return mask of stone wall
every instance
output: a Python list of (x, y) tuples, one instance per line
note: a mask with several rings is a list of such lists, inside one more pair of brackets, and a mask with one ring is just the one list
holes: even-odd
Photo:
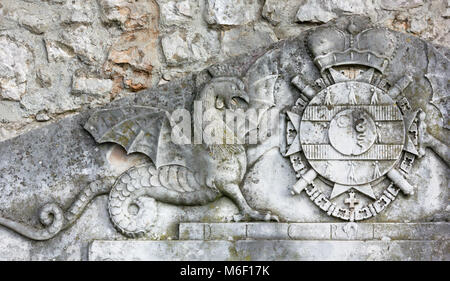
[(100, 106), (136, 91), (164, 83), (202, 69), (207, 66), (289, 37), (297, 35), (304, 30), (346, 14), (365, 14), (380, 25), (412, 34), (446, 47), (450, 46), (449, 27), (450, 1), (412, 0), (351, 0), (347, 1), (329, 0), (158, 0), (0, 0), (0, 141), (8, 139), (35, 128), (88, 108)]
[[(210, 259), (245, 260), (271, 259), (450, 260), (448, 186), (450, 155), (448, 151), (448, 87), (450, 48), (448, 31), (449, 1), (420, 1), (200, 0), (171, 1), (167, 0), (0, 0), (0, 260)], [(164, 141), (173, 122), (160, 110), (171, 112), (180, 108), (191, 110), (194, 101), (204, 102), (220, 116), (221, 109), (250, 109), (264, 112), (257, 124), (274, 117), (280, 117), (268, 131), (258, 125), (258, 130), (263, 136), (257, 145), (232, 146), (228, 151), (212, 146), (180, 146)], [(349, 121), (334, 126), (343, 112)], [(401, 31), (372, 27), (372, 21), (378, 25)], [(333, 149), (331, 154), (321, 147)]]

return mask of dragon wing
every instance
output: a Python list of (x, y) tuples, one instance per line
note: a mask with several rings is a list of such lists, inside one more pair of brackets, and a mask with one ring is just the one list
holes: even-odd
[(249, 120), (251, 123), (250, 128), (256, 128), (263, 122), (267, 123), (268, 112), (271, 108), (276, 107), (275, 90), (275, 84), (278, 78), (278, 72), (277, 65), (271, 62), (277, 56), (277, 52), (272, 51), (256, 60), (256, 61), (247, 72), (245, 79), (248, 85), (248, 93), (250, 102), (249, 109), (254, 109), (257, 113), (257, 120)]
[(124, 107), (100, 110), (91, 115), (84, 127), (94, 138), (99, 143), (111, 142), (119, 144), (126, 150), (128, 154), (135, 152), (139, 152), (144, 154), (151, 158), (156, 166), (157, 155), (162, 125), (167, 118), (165, 111), (153, 107), (137, 106)]
[(443, 55), (430, 44), (428, 44), (428, 58), (429, 60), (427, 72), (425, 76), (429, 81), (431, 85), (433, 93), (432, 98), (430, 102), (439, 109), (442, 115), (444, 123), (444, 128), (450, 129), (449, 125), (448, 112), (450, 107), (449, 102), (450, 98), (448, 94), (449, 92), (450, 66), (449, 59)]

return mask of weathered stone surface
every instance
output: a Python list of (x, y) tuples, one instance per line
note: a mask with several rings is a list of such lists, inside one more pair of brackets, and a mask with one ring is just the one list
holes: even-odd
[(16, 22), (18, 25), (24, 29), (26, 33), (30, 33), (40, 35), (44, 33), (51, 28), (52, 23), (53, 19), (58, 15), (52, 11), (48, 9), (44, 12), (42, 12), (41, 7), (38, 3), (22, 2), (21, 5), (10, 5), (10, 3), (3, 1), (4, 5), (6, 6), (2, 13), (4, 18), (8, 20)]
[(43, 111), (41, 112), (40, 112), (36, 115), (36, 119), (37, 121), (42, 122), (49, 121), (51, 118)]
[[(76, 196), (79, 190), (85, 187), (92, 179), (108, 177), (108, 175), (119, 175), (132, 166), (147, 162), (142, 156), (136, 155), (127, 156), (125, 152), (110, 145), (98, 147), (94, 145), (93, 140), (87, 137), (82, 125), (85, 121), (86, 115), (75, 115), (60, 122), (2, 142), (1, 146), (0, 170), (2, 171), (0, 179), (0, 199), (2, 207), (2, 216), (22, 220), (31, 226), (40, 224), (36, 215), (41, 205), (55, 200), (62, 206), (69, 204)], [(167, 208), (161, 207), (164, 212), (175, 212), (155, 228), (155, 233), (151, 233), (149, 237), (176, 236), (177, 224), (180, 219), (191, 218), (201, 220), (196, 214), (203, 214), (205, 218), (219, 220), (231, 215), (235, 212), (235, 207), (228, 201), (219, 201), (210, 206), (206, 206), (201, 210), (181, 210), (171, 207)], [(176, 88), (173, 82), (171, 88), (163, 87), (158, 90), (159, 96), (155, 92), (128, 99), (129, 104), (137, 103), (172, 110), (178, 107), (185, 107), (191, 103), (192, 93), (192, 81), (182, 81)], [(19, 118), (20, 116), (10, 116), (13, 112), (9, 110), (0, 110), (1, 118)], [(59, 238), (69, 245), (75, 242), (72, 238), (63, 235)], [(174, 91), (178, 93), (178, 101), (168, 100), (169, 94)], [(63, 251), (55, 254), (63, 259)], [(13, 177), (16, 173), (20, 175), (20, 179)], [(73, 244), (74, 249), (81, 246)], [(103, 206), (98, 208), (107, 211)], [(4, 102), (0, 101), (0, 109)], [(78, 235), (76, 230), (72, 235)], [(7, 259), (7, 255), (0, 258)], [(90, 222), (94, 227), (96, 223)], [(76, 259), (82, 259), (81, 255)]]
[(5, 123), (17, 121), (21, 120), (24, 114), (23, 110), (20, 107), (19, 103), (11, 101), (0, 101), (0, 122)]
[(42, 34), (46, 32), (50, 27), (51, 23), (49, 19), (45, 16), (21, 11), (15, 11), (15, 15), (14, 15), (19, 22), (23, 26), (31, 32), (35, 34)]
[[(119, 39), (115, 42), (110, 51), (104, 67), (105, 72), (113, 78), (116, 82), (116, 88), (113, 92), (118, 92), (123, 87), (135, 91), (147, 88), (155, 84), (157, 78), (152, 75), (160, 68), (160, 60), (158, 52), (158, 19), (159, 13), (156, 3), (152, 1), (145, 1), (138, 7), (128, 7), (125, 2), (103, 1), (104, 5), (108, 7), (108, 19), (111, 20), (119, 21), (124, 29), (129, 31), (122, 34)], [(117, 10), (124, 11), (120, 16), (116, 14)]]
[(49, 62), (53, 62), (64, 61), (68, 59), (73, 58), (75, 54), (74, 55), (73, 49), (69, 46), (57, 41), (47, 40), (45, 40), (45, 44), (47, 56), (47, 58)]
[[(26, 0), (3, 0), (0, 9), (0, 36), (7, 36), (31, 49), (36, 66), (29, 69), (30, 77), (20, 90), (22, 96), (27, 95), (24, 115), (31, 116), (42, 110), (50, 110), (56, 120), (64, 117), (65, 111), (82, 109), (87, 105), (103, 105), (110, 101), (99, 97), (84, 102), (71, 94), (72, 76), (80, 69), (95, 73), (103, 79), (108, 78), (114, 80), (112, 99), (123, 96), (131, 92), (179, 78), (235, 55), (267, 45), (266, 34), (275, 34), (278, 40), (300, 35), (302, 31), (317, 25), (313, 22), (297, 22), (296, 14), (300, 6), (311, 6), (308, 1), (211, 1), (217, 9), (212, 9), (213, 21), (219, 20), (230, 21), (232, 25), (206, 22), (209, 1), (187, 0), (182, 1), (166, 0), (151, 1), (105, 0), (68, 1), (62, 0), (30, 1)], [(380, 24), (397, 30), (412, 33), (424, 39), (446, 46), (450, 44), (448, 17), (448, 1), (390, 1), (360, 2), (369, 8), (361, 11)], [(188, 38), (201, 37), (203, 41), (195, 46), (197, 53), (207, 57), (198, 59), (191, 55), (195, 61), (176, 65), (166, 63), (160, 40), (176, 32), (188, 33)], [(360, 3), (331, 1), (317, 1), (320, 5), (310, 12), (320, 14), (324, 11), (338, 15), (359, 11)], [(7, 126), (17, 135), (42, 125), (35, 122), (35, 118), (24, 118), (9, 122)], [(42, 80), (38, 77), (41, 63), (49, 64), (49, 77), (54, 81), (60, 81), (48, 87), (50, 93), (40, 91)], [(237, 28), (245, 32), (233, 32), (242, 37), (240, 50), (238, 44), (229, 51), (231, 42), (224, 41), (222, 32), (231, 28)], [(123, 40), (136, 31), (144, 31), (135, 47), (138, 51), (128, 52)], [(136, 68), (130, 64), (143, 58), (151, 53), (151, 74), (144, 66)], [(108, 59), (110, 54), (114, 57), (118, 56), (131, 63), (116, 63)], [(249, 24), (255, 29), (242, 27)], [(32, 105), (31, 100), (41, 102)], [(271, 24), (267, 30), (267, 21)]]
[(105, 95), (110, 93), (112, 89), (113, 85), (112, 80), (94, 78), (78, 77), (74, 77), (73, 80), (72, 91), (76, 94), (85, 93), (83, 94), (98, 95)]
[(330, 224), (331, 234), (331, 239), (336, 240), (366, 240), (373, 239), (374, 225), (362, 223), (358, 224), (354, 223), (350, 223), (346, 224)]
[(289, 225), (285, 224), (283, 224), (275, 223), (271, 225), (254, 223), (252, 224), (248, 224), (247, 227), (247, 237), (254, 237), (254, 239), (260, 239), (265, 240), (263, 239), (271, 240), (282, 239), (286, 239), (288, 238), (289, 230), (288, 231)]
[(169, 65), (180, 65), (193, 62), (204, 61), (208, 60), (209, 56), (209, 52), (207, 50), (208, 46), (205, 40), (201, 34), (187, 34), (183, 32), (178, 32), (162, 38), (161, 42), (163, 50), (166, 60)]
[(301, 260), (400, 260), (404, 261), (411, 260), (445, 260), (449, 258), (447, 254), (436, 255), (442, 245), (435, 241), (397, 241), (393, 242), (375, 241), (300, 241), (266, 240), (250, 240), (233, 242), (225, 241), (94, 241), (89, 247), (89, 260), (104, 261), (109, 260), (134, 261), (160, 261), (164, 260), (183, 261), (194, 260), (198, 261), (207, 260), (213, 260), (217, 261), (228, 260), (260, 261), (269, 260), (280, 260), (284, 261)]
[(266, 0), (264, 4), (262, 12), (262, 16), (274, 25), (282, 23), (291, 23), (295, 22), (295, 18), (299, 7), (303, 2), (302, 0), (293, 0), (295, 1), (289, 0)]
[(330, 230), (333, 224), (323, 223), (304, 223), (300, 224), (289, 224), (288, 229), (288, 234), (287, 232), (289, 238), (295, 240), (328, 240), (332, 238)]
[(105, 43), (98, 35), (91, 27), (86, 26), (82, 25), (71, 27), (65, 30), (60, 35), (60, 42), (71, 48), (78, 58), (87, 64), (100, 64), (104, 59), (105, 55), (103, 50), (106, 48)]
[[(2, 238), (0, 241), (0, 257), (9, 257), (8, 260), (15, 261), (26, 261), (31, 259), (30, 251), (31, 247), (31, 242), (22, 237), (20, 237), (10, 231), (6, 229), (0, 229), (0, 235)], [(5, 258), (0, 258), (0, 260), (5, 260)]]
[(395, 224), (397, 223), (390, 224), (386, 223), (386, 224), (379, 223), (381, 224), (373, 224), (373, 239), (379, 239), (388, 238), (392, 240), (449, 240), (450, 236), (450, 223), (413, 223)]
[[(69, 17), (61, 17), (61, 28), (49, 29), (41, 35), (28, 32), (13, 35), (2, 27), (24, 28), (19, 24), (1, 25), (0, 33), (33, 48), (32, 74), (28, 75), (26, 92), (19, 101), (0, 101), (1, 139), (16, 135), (14, 125), (48, 121), (48, 126), (0, 143), (0, 223), (34, 240), (47, 240), (21, 248), (18, 259), (87, 259), (88, 243), (99, 238), (100, 251), (93, 243), (93, 259), (114, 258), (121, 253), (125, 259), (131, 259), (134, 250), (137, 259), (185, 258), (192, 245), (206, 248), (202, 254), (188, 256), (194, 259), (263, 259), (322, 259), (329, 248), (333, 259), (448, 259), (448, 162), (446, 121), (448, 50), (408, 35), (370, 26), (368, 19), (360, 17), (345, 17), (294, 38), (264, 48), (258, 48), (277, 40), (273, 30), (294, 23), (273, 21), (271, 26), (259, 18), (244, 26), (207, 26), (200, 12), (193, 12), (188, 23), (196, 27), (183, 28), (179, 24), (141, 25), (96, 17), (91, 21), (72, 22)], [(223, 148), (212, 146), (172, 146), (164, 141), (170, 128), (161, 110), (191, 109), (194, 101), (211, 101), (205, 104), (216, 113), (222, 109), (250, 108), (262, 112), (255, 124), (275, 119), (267, 129), (260, 125), (256, 131), (264, 134), (257, 144)], [(172, 46), (159, 40), (176, 33), (187, 54), (181, 61), (170, 64), (164, 49)], [(125, 245), (107, 241), (124, 239), (120, 235), (160, 241), (144, 241), (143, 248), (162, 247), (152, 255), (135, 249), (132, 243)], [(190, 71), (244, 52), (238, 57), (181, 80), (174, 79)], [(135, 94), (128, 92), (152, 86), (160, 77), (173, 82)], [(216, 256), (207, 250), (213, 245), (230, 249)], [(398, 148), (368, 154), (379, 145), (392, 145)], [(38, 214), (44, 217), (55, 218), (50, 226), (41, 225)], [(80, 28), (84, 30), (69, 40), (63, 34)], [(80, 10), (89, 10), (93, 2), (80, 3)], [(189, 6), (203, 12), (204, 5), (199, 2)], [(53, 59), (44, 57), (50, 48), (55, 48)], [(319, 145), (333, 148), (332, 154), (324, 153)], [(426, 3), (414, 9), (437, 8)], [(361, 129), (358, 117), (369, 123)], [(167, 241), (174, 239), (199, 239), (195, 241)], [(355, 44), (340, 46), (352, 38)], [(98, 111), (91, 107), (108, 104)], [(317, 151), (309, 149), (307, 145), (317, 145)], [(275, 222), (257, 224), (251, 220)], [(315, 115), (316, 108), (327, 113)], [(174, 6), (177, 13), (186, 8)], [(8, 232), (0, 235), (10, 241)], [(174, 244), (180, 251), (169, 251)], [(207, 223), (180, 224), (191, 221)], [(77, 35), (84, 38), (75, 44)], [(93, 43), (103, 42), (99, 49)], [(99, 145), (95, 142), (116, 142)], [(5, 251), (6, 260), (12, 252)], [(391, 13), (383, 9), (382, 16)], [(57, 119), (74, 113), (61, 121)]]
[(26, 91), (26, 86), (28, 78), (33, 61), (33, 55), (29, 48), (23, 44), (7, 36), (0, 36), (0, 44), (2, 47), (0, 50), (0, 97), (4, 99), (19, 101)]
[[(249, 198), (249, 203), (256, 208), (265, 208), (269, 207), (274, 213), (287, 220), (304, 221), (310, 221), (312, 217), (316, 221), (325, 221), (326, 217), (322, 215), (318, 209), (313, 208), (308, 199), (303, 197), (297, 198), (287, 197), (288, 191), (281, 186), (292, 186), (295, 182), (295, 172), (284, 168), (290, 163), (280, 155), (278, 149), (274, 148), (258, 159), (253, 167), (245, 177), (243, 187), (243, 193)], [(272, 170), (278, 176), (274, 177), (270, 174), (263, 172), (268, 169)], [(297, 210), (303, 210), (301, 213)]]
[(68, 1), (66, 5), (67, 5), (67, 14), (65, 14), (63, 19), (62, 19), (65, 24), (79, 24), (90, 25), (94, 22), (95, 18), (95, 10), (92, 9), (87, 5), (85, 3), (73, 1), (72, 2)]
[(50, 87), (52, 83), (51, 76), (48, 69), (44, 66), (43, 65), (37, 68), (36, 77), (41, 87), (45, 87), (46, 88)]
[(315, 1), (308, 0), (298, 8), (296, 19), (300, 22), (320, 22), (324, 23), (336, 18), (346, 13), (355, 14), (366, 14), (370, 15), (373, 14), (375, 8), (372, 1), (366, 1), (368, 0), (360, 1), (356, 0), (348, 1), (343, 1), (333, 0), (329, 1), (325, 0)]
[(385, 239), (392, 240), (444, 240), (448, 241), (450, 238), (450, 223), (442, 222), (438, 223), (330, 223), (181, 223), (179, 229), (179, 240), (239, 240), (254, 239), (277, 240), (381, 240)]
[(247, 232), (247, 225), (236, 225), (233, 223), (229, 223), (207, 224), (182, 223), (179, 227), (179, 239), (182, 240), (234, 240), (245, 239), (248, 237)]
[(43, 0), (51, 4), (62, 4), (66, 2), (65, 0)]
[(13, 132), (2, 127), (0, 127), (0, 141), (4, 141), (5, 140), (13, 137)]
[(255, 49), (255, 45), (254, 42), (258, 42), (258, 46), (261, 47), (267, 46), (277, 41), (278, 39), (272, 30), (268, 25), (264, 24), (262, 25), (250, 26), (246, 26), (229, 30), (224, 31), (222, 37), (222, 50), (224, 54), (231, 57), (243, 54), (249, 50)]
[(388, 0), (382, 0), (380, 1), (380, 5), (383, 9), (390, 10), (404, 10), (418, 7), (423, 5), (425, 1), (421, 0), (406, 1), (404, 0), (396, 0), (392, 1)]
[(192, 52), (189, 47), (188, 42), (186, 42), (186, 35), (179, 33), (175, 33), (163, 38), (161, 42), (162, 43), (163, 51), (165, 55), (168, 64), (176, 65), (184, 63), (189, 61), (190, 57), (192, 56)]
[(128, 31), (148, 28), (152, 26), (159, 16), (156, 4), (153, 0), (137, 1), (132, 2), (124, 0), (100, 0), (99, 3), (101, 11), (101, 17), (103, 22), (107, 24), (118, 24), (123, 29)]
[(227, 25), (241, 25), (249, 23), (257, 19), (260, 6), (258, 5), (258, 1), (252, 0), (246, 0), (248, 1), (240, 0), (207, 0), (206, 3), (205, 17), (206, 21), (210, 24)]
[(194, 9), (190, 7), (192, 2), (187, 0), (183, 1), (173, 1), (159, 0), (158, 3), (160, 7), (160, 16), (161, 24), (167, 26), (176, 25), (180, 25), (180, 26), (188, 24), (192, 19), (194, 15), (193, 10)]
[[(427, 40), (432, 40), (434, 43), (442, 45), (447, 45), (450, 39), (449, 36), (443, 34), (448, 33), (448, 25), (445, 18), (441, 15), (445, 15), (445, 11), (447, 10), (447, 3), (444, 1), (424, 1), (422, 5), (420, 1), (404, 1), (399, 7), (399, 11), (389, 11), (385, 17), (384, 21), (388, 26), (401, 31), (410, 32), (420, 36)], [(409, 4), (413, 5), (414, 7), (409, 8)], [(386, 11), (385, 11), (379, 14), (386, 14)], [(394, 1), (390, 1), (390, 3), (397, 3)]]
[(448, 0), (447, 3), (446, 9), (444, 13), (441, 15), (445, 18), (449, 18), (450, 16), (450, 3)]

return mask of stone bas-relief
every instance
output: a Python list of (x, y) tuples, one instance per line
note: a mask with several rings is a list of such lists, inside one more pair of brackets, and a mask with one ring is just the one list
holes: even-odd
[[(0, 144), (4, 156), (0, 164), (0, 199), (7, 207), (1, 211), (0, 224), (13, 231), (7, 234), (45, 242), (30, 242), (30, 259), (67, 258), (53, 241), (62, 241), (66, 248), (82, 243), (85, 250), (77, 259), (164, 259), (165, 251), (148, 254), (144, 251), (177, 247), (176, 251), (166, 254), (166, 259), (242, 259), (259, 256), (269, 259), (280, 259), (279, 249), (295, 247), (281, 259), (323, 259), (323, 245), (297, 240), (323, 240), (334, 248), (332, 259), (448, 259), (448, 131), (447, 127), (448, 59), (427, 42), (371, 24), (367, 18), (352, 16), (339, 19), (301, 34), (297, 37), (210, 68), (191, 77), (117, 101), (103, 109), (88, 111), (58, 125), (65, 130), (53, 139), (52, 124), (44, 137), (42, 129)], [(195, 114), (195, 105), (201, 102), (201, 115), (208, 111), (210, 117), (196, 129), (224, 130), (226, 137), (235, 141), (242, 137), (227, 127), (217, 127), (227, 110), (237, 114), (252, 109), (259, 113), (252, 131), (246, 127), (243, 142), (174, 144), (170, 137), (178, 121), (170, 116), (179, 107)], [(60, 172), (40, 181), (45, 186), (33, 186), (33, 176), (42, 173), (35, 163), (45, 160), (38, 150), (41, 143), (47, 143), (43, 149), (59, 167), (52, 167)], [(185, 254), (197, 246), (209, 254), (212, 247), (226, 248), (231, 252), (218, 256)], [(107, 231), (96, 230), (71, 241), (82, 225), (95, 225), (98, 219)], [(119, 168), (110, 159), (121, 150), (125, 164)], [(248, 136), (254, 131), (263, 136), (255, 144), (246, 142)], [(183, 222), (193, 222), (194, 235), (184, 226)], [(82, 214), (92, 208), (99, 216)], [(58, 144), (65, 141), (70, 148), (58, 148)], [(27, 205), (21, 212), (14, 204)], [(93, 200), (100, 195), (108, 195), (101, 201)], [(351, 243), (341, 243), (335, 240), (356, 240)], [(123, 243), (121, 235), (133, 239)], [(227, 241), (210, 241), (211, 236)], [(39, 221), (32, 215), (39, 209)], [(374, 240), (362, 247), (362, 240)], [(361, 253), (366, 248), (371, 254)], [(65, 188), (64, 181), (72, 183)], [(395, 250), (386, 250), (391, 244)], [(139, 160), (129, 160), (139, 155)]]
[[(425, 117), (422, 110), (408, 107), (409, 103), (406, 97), (402, 97), (403, 110), (395, 101), (412, 80), (407, 74), (389, 88), (383, 75), (397, 49), (397, 40), (394, 34), (383, 28), (371, 28), (359, 30), (351, 21), (345, 31), (332, 26), (319, 29), (308, 36), (307, 43), (322, 76), (317, 81), (321, 89), (318, 93), (302, 81), (301, 75), (295, 77), (292, 82), (301, 90), (308, 103), (301, 98), (296, 102), (304, 107), (294, 106), (294, 112), (288, 111), (289, 121), (287, 137), (290, 145), (288, 152), (292, 161), (300, 161), (302, 155), (311, 167), (294, 165), (300, 180), (292, 187), (292, 193), (297, 194), (308, 187), (306, 194), (327, 214), (344, 220), (357, 221), (375, 216), (394, 200), (400, 190), (407, 195), (414, 194), (414, 188), (405, 178), (402, 172), (407, 173), (415, 158), (423, 156), (421, 136), (425, 133), (422, 124)], [(355, 191), (375, 201), (363, 207), (355, 208), (360, 202), (355, 196)], [(339, 206), (331, 200), (348, 191), (349, 197), (342, 202), (349, 207)], [(377, 198), (373, 190), (374, 185), (385, 185), (383, 194)], [(322, 193), (320, 185), (332, 186), (331, 195), (327, 196)], [(294, 140), (289, 136), (295, 131)]]
[[(117, 108), (98, 112), (90, 118), (85, 127), (95, 138), (99, 142), (116, 142), (123, 146), (129, 152), (140, 152), (149, 156), (156, 165), (151, 164), (130, 169), (119, 178), (114, 185), (109, 196), (109, 210), (112, 222), (120, 232), (133, 237), (146, 232), (152, 227), (151, 214), (154, 210), (148, 210), (138, 199), (143, 196), (150, 197), (162, 202), (179, 205), (202, 205), (214, 201), (222, 195), (229, 197), (238, 206), (242, 213), (236, 217), (260, 220), (278, 220), (277, 216), (257, 211), (250, 207), (241, 192), (238, 186), (245, 174), (247, 164), (244, 145), (235, 144), (176, 145), (171, 142), (165, 143), (165, 131), (170, 132), (171, 128), (164, 128), (169, 122), (163, 112), (152, 113), (153, 108), (132, 107), (128, 108)], [(245, 91), (243, 82), (235, 78), (214, 78), (203, 87), (193, 102), (201, 102), (204, 112), (212, 112), (214, 118), (222, 117), (222, 111), (241, 101), (245, 102), (249, 98)], [(204, 127), (214, 125), (215, 119), (204, 123)], [(130, 213), (131, 204), (136, 208), (135, 215)]]

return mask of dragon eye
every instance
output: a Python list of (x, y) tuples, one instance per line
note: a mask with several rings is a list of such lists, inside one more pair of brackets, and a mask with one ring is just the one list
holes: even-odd
[(216, 99), (216, 103), (215, 107), (218, 109), (222, 109), (224, 106), (224, 102), (222, 98), (218, 98)]

